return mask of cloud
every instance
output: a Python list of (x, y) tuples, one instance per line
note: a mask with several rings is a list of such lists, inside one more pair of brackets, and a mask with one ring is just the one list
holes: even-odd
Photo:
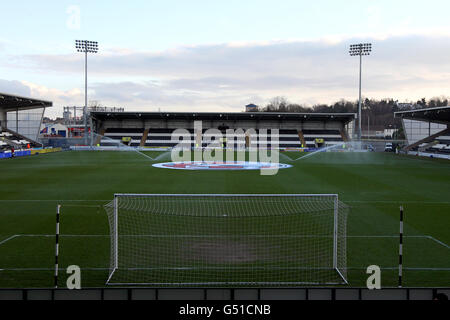
[(367, 9), (368, 16), (367, 18), (367, 22), (368, 26), (371, 30), (375, 30), (379, 29), (380, 25), (380, 24), (382, 21), (381, 9), (377, 6), (369, 6)]
[(61, 115), (62, 113), (61, 107), (69, 105), (83, 105), (84, 97), (84, 92), (79, 89), (75, 88), (67, 90), (61, 90), (44, 86), (26, 81), (20, 81), (14, 80), (12, 81), (0, 79), (0, 92), (5, 93), (27, 97), (45, 100), (53, 102), (54, 107), (48, 108), (47, 111), (51, 116)]
[[(104, 53), (89, 56), (89, 72), (94, 75), (109, 76), (123, 75), (134, 76), (142, 76), (165, 79), (188, 77), (226, 76), (238, 71), (240, 75), (260, 74), (267, 75), (273, 73), (291, 75), (296, 71), (306, 75), (317, 69), (321, 70), (330, 68), (343, 70), (348, 66), (346, 60), (348, 48), (348, 44), (361, 41), (372, 41), (374, 50), (371, 60), (389, 65), (399, 62), (413, 64), (418, 62), (430, 65), (444, 62), (449, 63), (447, 51), (450, 47), (449, 36), (402, 35), (394, 36), (381, 40), (353, 38), (343, 39), (330, 39), (326, 38), (312, 41), (277, 41), (253, 43), (227, 43), (221, 44), (179, 47), (160, 52), (132, 52), (120, 49), (111, 49)], [(28, 55), (15, 57), (10, 65), (27, 68), (31, 68), (53, 72), (79, 73), (83, 66), (83, 56), (79, 54), (53, 55), (42, 55)]]
[[(179, 47), (159, 52), (137, 52), (121, 49), (106, 49), (101, 53), (89, 56), (89, 71), (91, 79), (89, 86), (89, 97), (106, 105), (126, 107), (131, 110), (155, 110), (159, 108), (166, 110), (221, 110), (240, 111), (246, 103), (264, 103), (274, 96), (285, 96), (292, 102), (313, 104), (333, 102), (342, 98), (357, 100), (359, 59), (348, 56), (348, 44), (373, 41), (373, 53), (363, 59), (363, 96), (376, 98), (393, 97), (399, 99), (415, 99), (450, 94), (450, 34), (436, 33), (435, 35), (425, 34), (399, 34), (392, 36), (381, 36), (377, 38), (353, 38), (339, 37), (308, 40), (273, 41), (254, 43), (229, 43)], [(63, 55), (36, 55), (16, 56), (3, 63), (12, 68), (22, 68), (35, 72), (53, 73), (67, 78), (80, 73), (84, 65), (83, 56), (77, 54)], [(64, 90), (51, 89), (41, 85), (19, 82), (28, 87), (31, 94), (63, 104), (83, 104), (83, 90), (75, 88)]]
[(66, 90), (62, 90), (48, 87), (26, 81), (22, 81), (21, 83), (29, 88), (30, 92), (30, 96), (35, 98), (53, 101), (55, 105), (70, 105), (74, 104), (79, 103), (84, 100), (84, 92), (77, 88), (70, 89)]
[(30, 97), (31, 96), (31, 92), (30, 88), (26, 85), (19, 81), (13, 80), (12, 81), (0, 79), (0, 92), (3, 93), (7, 93), (26, 97)]
[(200, 92), (193, 89), (184, 89), (185, 86), (177, 87), (170, 84), (166, 85), (160, 85), (150, 82), (126, 82), (110, 83), (98, 83), (92, 86), (94, 92), (92, 98), (101, 100), (103, 104), (113, 106), (128, 106), (130, 110), (155, 111), (159, 109), (167, 111), (224, 111), (228, 110), (241, 111), (243, 106), (251, 102), (261, 102), (265, 100), (254, 93), (248, 92), (243, 93), (238, 91), (227, 90), (209, 91), (204, 90)]

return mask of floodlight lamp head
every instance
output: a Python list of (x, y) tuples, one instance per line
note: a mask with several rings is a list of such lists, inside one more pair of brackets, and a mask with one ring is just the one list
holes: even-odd
[(365, 55), (369, 55), (371, 51), (371, 43), (359, 43), (361, 44), (356, 44), (350, 45), (350, 47), (349, 52), (350, 56), (355, 56), (359, 55), (361, 56)]
[(75, 42), (77, 51), (79, 52), (92, 53), (97, 53), (98, 51), (98, 42), (94, 41), (82, 40), (76, 40)]

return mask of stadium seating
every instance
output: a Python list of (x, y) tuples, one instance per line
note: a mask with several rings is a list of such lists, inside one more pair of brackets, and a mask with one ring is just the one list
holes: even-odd
[(41, 147), (40, 144), (25, 137), (13, 131), (9, 130), (0, 130), (0, 159), (11, 158), (13, 155), (11, 151), (14, 149), (14, 156), (19, 157), (31, 155), (32, 149), (36, 147)]
[[(148, 135), (144, 146), (151, 147), (155, 147), (162, 146), (169, 147), (174, 146), (178, 143), (171, 141), (171, 135), (175, 129), (149, 129)], [(301, 147), (301, 144), (297, 130), (279, 130), (278, 138), (280, 147)], [(265, 144), (269, 147), (271, 146), (271, 132), (269, 129), (267, 132), (267, 139), (265, 140), (258, 141), (258, 145)], [(190, 143), (194, 147), (195, 141), (194, 129), (189, 129), (189, 134), (190, 140), (184, 142)], [(256, 134), (260, 134), (260, 130), (256, 130)], [(206, 147), (207, 144), (204, 142), (202, 147)], [(222, 130), (222, 133), (225, 137), (225, 130)], [(203, 134), (205, 134), (206, 129), (203, 129)]]
[[(120, 143), (124, 143), (134, 147), (140, 146), (141, 140), (144, 132), (144, 128), (109, 128), (105, 130), (104, 136), (101, 140), (100, 145), (103, 146), (116, 146)], [(131, 141), (123, 141), (128, 139), (126, 138), (131, 138)]]
[(280, 129), (279, 132), (279, 147), (284, 148), (298, 148), (302, 146), (302, 145), (299, 134), (297, 130), (290, 130)]
[(431, 145), (429, 147), (424, 150), (429, 153), (450, 154), (450, 136), (438, 136), (432, 143), (426, 144), (422, 144), (416, 149), (419, 150), (427, 145)]
[(1, 140), (0, 141), (0, 152), (6, 150), (10, 149), (10, 148), (9, 144)]
[[(145, 142), (144, 146), (149, 147), (171, 147), (176, 145), (178, 143), (174, 142), (171, 142), (171, 136), (173, 132), (176, 129), (156, 128), (151, 128), (148, 132), (147, 138)], [(189, 130), (191, 139), (190, 143), (193, 144), (194, 142), (193, 134), (193, 130)]]
[(0, 147), (3, 149), (10, 149), (13, 147), (17, 149), (27, 149), (28, 147), (32, 148), (41, 146), (39, 144), (35, 142), (30, 140), (19, 134), (9, 130), (8, 131), (4, 130), (0, 132), (0, 140), (1, 142)]
[(0, 137), (5, 137), (7, 138), (12, 136), (12, 135), (11, 133), (6, 131), (2, 131), (1, 133), (0, 131)]
[(426, 143), (427, 142), (423, 143), (422, 143), (416, 146), (411, 149), (413, 151), (421, 151), (426, 150), (429, 146), (433, 144), (434, 143), (428, 143), (430, 142)]
[[(172, 140), (172, 134), (176, 128), (152, 128), (148, 129), (140, 128), (109, 128), (105, 130), (104, 136), (101, 140), (101, 146), (115, 146), (125, 138), (131, 138), (129, 145), (135, 147), (139, 146), (152, 147), (173, 147), (179, 143)], [(316, 139), (323, 139), (323, 146), (338, 144), (344, 141), (342, 136), (339, 130), (306, 130), (300, 131), (293, 129), (279, 129), (277, 138), (279, 142), (278, 146), (281, 148), (298, 148), (302, 147), (302, 139), (304, 139), (303, 146), (311, 148), (317, 147)], [(267, 129), (267, 139), (259, 139), (258, 146), (263, 145), (271, 148), (271, 140), (272, 130)], [(184, 137), (184, 142), (188, 143), (193, 147), (195, 144), (195, 138), (194, 129), (186, 129), (189, 132), (188, 137)], [(224, 128), (221, 133), (225, 136), (226, 132)], [(258, 135), (261, 133), (260, 130), (255, 130)], [(203, 142), (203, 147), (207, 146), (206, 142)], [(208, 129), (203, 129), (203, 134)]]
[(438, 141), (439, 141), (439, 143), (443, 144), (450, 145), (450, 136), (440, 136), (435, 139)]
[(325, 129), (321, 130), (312, 130), (304, 129), (302, 131), (307, 147), (312, 148), (316, 146), (316, 139), (323, 139), (323, 144), (326, 146), (332, 145), (339, 144), (344, 142), (343, 138), (339, 130), (329, 130)]

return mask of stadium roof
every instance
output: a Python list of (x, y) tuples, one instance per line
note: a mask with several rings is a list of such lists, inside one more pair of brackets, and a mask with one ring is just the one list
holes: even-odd
[(347, 123), (355, 119), (357, 114), (353, 113), (302, 113), (270, 112), (100, 112), (96, 111), (91, 113), (92, 117), (98, 120), (108, 120), (112, 119), (117, 120), (142, 119), (169, 119), (192, 120), (216, 120), (220, 118), (224, 120), (303, 120), (314, 121), (335, 120)]
[(35, 99), (31, 98), (8, 94), (0, 93), (0, 110), (8, 112), (10, 111), (23, 110), (33, 109), (45, 107), (50, 107), (54, 104), (49, 101)]
[(407, 111), (400, 111), (394, 113), (395, 117), (399, 117), (405, 119), (432, 122), (447, 124), (450, 124), (450, 106), (443, 107), (427, 108)]

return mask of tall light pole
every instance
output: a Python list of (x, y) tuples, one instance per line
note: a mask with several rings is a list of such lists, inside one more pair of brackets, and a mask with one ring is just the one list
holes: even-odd
[(359, 75), (359, 93), (358, 114), (358, 138), (361, 139), (362, 135), (362, 130), (361, 123), (362, 125), (361, 110), (361, 87), (362, 65), (362, 56), (366, 55), (370, 55), (372, 43), (361, 43), (360, 44), (356, 44), (350, 45), (350, 47), (349, 52), (350, 56), (359, 56), (360, 60)]
[(88, 136), (87, 131), (87, 106), (88, 102), (87, 95), (87, 59), (88, 53), (97, 53), (98, 51), (98, 42), (94, 41), (82, 40), (76, 40), (75, 43), (77, 51), (85, 53), (85, 100), (84, 113), (84, 132), (85, 144), (87, 145)]

